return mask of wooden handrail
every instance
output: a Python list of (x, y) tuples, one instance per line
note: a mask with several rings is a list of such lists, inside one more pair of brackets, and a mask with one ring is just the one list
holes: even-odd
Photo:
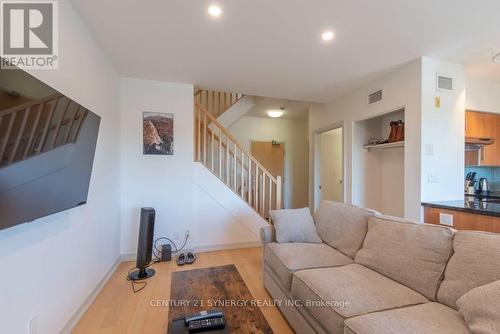
[[(0, 167), (2, 167), (63, 145), (76, 141), (82, 122), (86, 115), (87, 110), (75, 102), (61, 94), (55, 94), (48, 97), (32, 101), (13, 107), (7, 109), (0, 112), (0, 126), (4, 120), (8, 123), (4, 135), (0, 139)], [(74, 114), (66, 119), (68, 113), (72, 104), (76, 104), (77, 108)], [(67, 126), (65, 133), (61, 133), (61, 127)], [(63, 106), (60, 102), (63, 98), (67, 99)], [(73, 127), (76, 123), (75, 131), (71, 134)], [(58, 109), (59, 105), (63, 109)], [(52, 137), (49, 136), (52, 131)], [(56, 121), (53, 117), (57, 117)]]
[(23, 104), (19, 105), (0, 111), (0, 117), (7, 115), (13, 112), (21, 111), (34, 106), (50, 101), (63, 96), (62, 94), (58, 93), (57, 93), (44, 98), (31, 101), (27, 102)]
[(274, 176), (242, 146), (240, 142), (207, 110), (195, 102), (194, 107), (194, 126), (195, 160), (201, 162), (206, 167), (239, 196), (251, 207), (264, 218), (268, 219), (270, 210), (282, 208), (282, 198), (281, 194), (282, 180), (281, 176)]
[[(197, 104), (195, 104), (196, 108), (204, 112), (207, 116), (219, 129), (223, 129), (224, 135), (228, 137), (236, 146), (241, 151), (246, 155), (252, 158), (252, 163), (256, 164), (259, 168), (266, 172), (268, 176), (270, 176), (275, 183), (277, 180), (271, 173), (267, 171), (267, 169), (250, 154), (239, 142), (229, 131), (227, 131), (221, 123), (217, 121), (217, 119), (210, 115), (210, 113)], [(211, 134), (212, 130), (208, 128), (207, 127), (207, 133), (209, 130)]]
[(195, 103), (199, 106), (204, 108), (210, 114), (215, 117), (219, 117), (221, 115), (235, 104), (245, 96), (239, 93), (235, 93), (229, 92), (201, 89), (197, 89), (194, 94), (195, 99)]

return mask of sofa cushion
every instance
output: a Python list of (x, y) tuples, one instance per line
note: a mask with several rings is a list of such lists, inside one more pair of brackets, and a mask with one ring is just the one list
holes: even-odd
[(323, 326), (329, 333), (342, 333), (344, 325), (344, 319), (368, 313), (428, 302), (424, 296), (372, 270), (357, 264), (353, 264), (340, 267), (303, 270), (295, 273), (292, 282), (292, 296), (300, 301), (303, 305)]
[(500, 333), (500, 281), (495, 281), (495, 282), (479, 287), (475, 288), (468, 292), (458, 299), (457, 304), (458, 309), (464, 318), (472, 334), (496, 334)]
[(355, 261), (419, 292), (431, 300), (435, 300), (437, 290), (447, 263), (452, 253), (452, 245), (453, 231), (449, 228), (432, 225), (397, 221), (387, 217), (380, 216), (370, 218), (368, 225), (368, 232), (361, 250), (357, 253)]
[(295, 271), (303, 269), (328, 267), (339, 266), (353, 263), (353, 260), (329, 246), (325, 244), (303, 243), (268, 243), (264, 249), (264, 259), (274, 271), (284, 287), (291, 290), (292, 276)]
[(344, 334), (370, 334), (374, 333), (395, 334), (468, 334), (469, 330), (462, 317), (457, 311), (453, 309), (438, 303), (428, 303), (419, 305), (407, 307), (364, 315), (346, 320)]
[(315, 213), (315, 221), (317, 230), (320, 236), (325, 243), (333, 247), (352, 258), (353, 258), (361, 247), (367, 231), (367, 224), (370, 217), (374, 216), (375, 212), (347, 204), (328, 201), (323, 201)]
[(271, 217), (276, 231), (276, 239), (278, 243), (299, 242), (322, 243), (322, 241), (316, 230), (316, 227), (309, 208), (303, 208), (299, 209), (294, 209), (274, 210), (268, 211)]
[(454, 253), (449, 261), (445, 271), (444, 278), (438, 291), (438, 301), (453, 308), (457, 308), (456, 303), (459, 298), (466, 293), (474, 288), (491, 283), (500, 279), (500, 234), (482, 232), (464, 231), (457, 231), (454, 236), (453, 245)]

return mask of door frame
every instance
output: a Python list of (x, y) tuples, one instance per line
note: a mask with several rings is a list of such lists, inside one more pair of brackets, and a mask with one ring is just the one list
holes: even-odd
[(345, 121), (341, 121), (321, 128), (314, 131), (314, 141), (313, 164), (313, 206), (315, 211), (319, 207), (321, 199), (321, 191), (319, 187), (321, 184), (321, 142), (320, 137), (322, 133), (337, 129), (342, 129), (342, 193), (342, 199), (345, 204), (346, 200), (346, 184), (345, 180), (346, 172), (346, 136), (345, 132), (346, 126)]
[[(255, 142), (269, 142), (276, 141), (278, 144), (283, 145), (284, 152), (283, 159), (283, 175), (279, 175), (281, 176), (281, 190), (282, 202), (281, 204), (284, 209), (288, 203), (286, 201), (288, 197), (285, 194), (285, 189), (287, 189), (285, 182), (289, 182), (288, 181), (289, 178), (287, 174), (288, 172), (287, 163), (286, 158), (287, 160), (287, 143), (286, 141), (276, 140), (275, 138), (269, 139), (262, 138), (256, 139), (249, 138), (249, 144), (248, 153), (253, 156), (252, 147), (252, 143)], [(276, 177), (276, 175), (272, 176)]]

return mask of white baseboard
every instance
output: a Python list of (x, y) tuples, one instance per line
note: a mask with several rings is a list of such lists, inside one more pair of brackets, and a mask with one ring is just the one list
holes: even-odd
[(112, 276), (115, 272), (119, 265), (123, 261), (121, 260), (122, 256), (120, 256), (113, 265), (99, 282), (89, 295), (83, 302), (76, 311), (63, 328), (60, 332), (60, 334), (70, 334), (78, 322), (96, 298), (104, 286)]
[(227, 250), (237, 249), (250, 248), (261, 247), (262, 243), (259, 241), (251, 241), (253, 242), (239, 243), (229, 244), (215, 245), (211, 245), (196, 247), (193, 248), (194, 252), (199, 253), (216, 251)]
[[(113, 265), (87, 297), (60, 332), (60, 334), (70, 334), (76, 325), (88, 308), (94, 301), (101, 290), (117, 269), (121, 262), (136, 261), (136, 254), (132, 253), (120, 255)], [(262, 246), (261, 242), (249, 242), (245, 243), (241, 243), (217, 245), (211, 245), (196, 247), (190, 250), (199, 253), (216, 251), (258, 247)]]
[[(238, 249), (250, 248), (261, 247), (262, 243), (259, 241), (254, 242), (236, 243), (232, 244), (228, 244), (208, 245), (184, 249), (183, 251), (192, 251), (196, 253), (200, 253), (207, 252)], [(120, 258), (122, 262), (128, 262), (136, 260), (136, 253), (129, 253), (127, 254), (121, 254)]]

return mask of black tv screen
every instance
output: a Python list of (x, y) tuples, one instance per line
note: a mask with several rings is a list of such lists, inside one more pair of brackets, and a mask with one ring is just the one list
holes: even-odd
[(100, 117), (83, 106), (57, 91), (20, 69), (0, 69), (0, 229), (4, 229), (77, 206), (86, 204), (100, 121)]

